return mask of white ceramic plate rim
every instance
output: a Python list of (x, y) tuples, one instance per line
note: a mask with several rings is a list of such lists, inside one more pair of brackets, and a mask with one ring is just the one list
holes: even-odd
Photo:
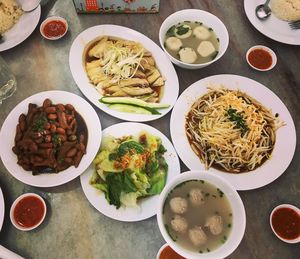
[(276, 141), (274, 149), (272, 153), (272, 158), (267, 161), (255, 170), (247, 173), (235, 174), (226, 173), (213, 168), (209, 168), (209, 172), (219, 175), (227, 180), (238, 190), (248, 190), (258, 188), (267, 185), (279, 177), (285, 171), (292, 160), (295, 151), (296, 143), (296, 133), (294, 123), (288, 110), (281, 100), (269, 89), (263, 85), (251, 79), (236, 75), (225, 75), (216, 75), (199, 80), (190, 86), (182, 93), (173, 109), (171, 116), (170, 125), (171, 137), (175, 148), (179, 156), (189, 169), (194, 170), (204, 170), (204, 165), (192, 150), (185, 133), (185, 116), (188, 112), (191, 106), (196, 100), (207, 92), (207, 86), (216, 84), (223, 85), (229, 89), (239, 89), (262, 103), (266, 107), (271, 109), (273, 114), (278, 113), (280, 118), (287, 124), (277, 130), (276, 137)]
[[(203, 258), (209, 259), (224, 258), (231, 254), (238, 246), (243, 238), (246, 226), (246, 218), (245, 209), (242, 201), (239, 195), (232, 185), (225, 179), (219, 176), (210, 174), (205, 171), (195, 170), (191, 170), (183, 173), (168, 184), (163, 191), (160, 196), (157, 217), (159, 228), (165, 240), (171, 247), (175, 251), (186, 258), (192, 259)], [(232, 210), (233, 216), (232, 229), (230, 233), (227, 241), (221, 246), (219, 248), (208, 253), (201, 254), (189, 251), (183, 248), (178, 245), (171, 239), (166, 230), (161, 216), (166, 197), (171, 190), (179, 184), (192, 179), (198, 179), (203, 180), (209, 182), (222, 190), (228, 199), (230, 203)]]
[[(94, 170), (94, 166), (92, 164), (80, 177), (82, 187), (85, 194), (90, 203), (100, 212), (106, 216), (116, 220), (127, 222), (134, 222), (143, 220), (151, 217), (156, 214), (156, 207), (158, 203), (159, 195), (156, 195), (146, 198), (139, 202), (139, 208), (126, 208), (122, 207), (118, 209), (113, 205), (109, 205), (103, 193), (91, 186), (89, 182)], [(164, 155), (169, 167), (166, 184), (170, 182), (174, 177), (180, 174), (180, 165), (178, 157), (172, 144), (168, 138), (162, 133), (156, 129), (148, 125), (140, 123), (125, 122), (113, 125), (103, 130), (103, 139), (107, 136), (121, 137), (128, 135), (137, 135), (142, 131), (146, 131), (160, 138), (167, 151)]]
[[(4, 42), (0, 43), (0, 52), (3, 51), (7, 50), (16, 46), (21, 43), (30, 36), (35, 29), (39, 21), (41, 14), (41, 6), (39, 5), (36, 9), (30, 12), (26, 13), (23, 14), (20, 18), (18, 22), (9, 30), (3, 34), (5, 38)], [(26, 0), (20, 0), (16, 1), (21, 3)]]
[[(31, 96), (19, 103), (9, 114), (3, 124), (0, 133), (0, 139), (1, 143), (0, 150), (0, 156), (5, 166), (12, 176), (24, 183), (32, 186), (43, 187), (51, 187), (60, 185), (68, 182), (74, 179), (82, 173), (91, 163), (98, 151), (101, 141), (101, 124), (97, 114), (90, 104), (81, 97), (72, 93), (64, 91), (45, 91)], [(73, 166), (56, 174), (42, 174), (33, 176), (31, 172), (25, 170), (17, 164), (17, 156), (13, 153), (12, 148), (14, 144), (15, 131), (19, 115), (23, 113), (27, 114), (28, 110), (28, 103), (34, 103), (41, 106), (45, 98), (49, 98), (54, 104), (61, 103), (65, 104), (70, 102), (78, 112), (84, 119), (88, 129), (88, 141), (86, 153), (82, 158), (81, 162), (77, 168)]]
[[(70, 50), (69, 59), (70, 70), (77, 85), (81, 91), (92, 103), (103, 111), (119, 119), (138, 122), (149, 121), (157, 119), (167, 114), (171, 110), (177, 99), (179, 91), (179, 86), (177, 74), (171, 62), (161, 48), (149, 38), (142, 34), (129, 28), (115, 25), (99, 25), (87, 29), (79, 34), (73, 42)], [(99, 100), (102, 96), (89, 81), (83, 65), (83, 54), (85, 46), (94, 39), (106, 35), (107, 35), (140, 42), (145, 48), (151, 52), (161, 73), (166, 79), (163, 95), (160, 101), (162, 103), (170, 104), (170, 107), (166, 109), (160, 109), (160, 115), (148, 115), (128, 113), (116, 111), (109, 108), (104, 104), (99, 102)]]
[(259, 31), (266, 36), (276, 41), (292, 45), (300, 45), (300, 30), (293, 30), (289, 27), (288, 23), (279, 19), (273, 14), (265, 21), (261, 21), (257, 18), (255, 14), (255, 10), (256, 6), (265, 2), (265, 0), (244, 0), (244, 8), (246, 15), (253, 26)]
[(4, 199), (1, 187), (0, 188), (0, 231), (1, 231), (4, 219), (5, 211), (5, 206)]

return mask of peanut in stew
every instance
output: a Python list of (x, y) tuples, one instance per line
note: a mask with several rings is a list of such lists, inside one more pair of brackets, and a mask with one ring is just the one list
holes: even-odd
[(12, 150), (17, 156), (19, 165), (26, 171), (32, 171), (33, 175), (44, 173), (57, 173), (66, 169), (72, 166), (78, 167), (81, 160), (86, 151), (88, 137), (88, 133), (86, 125), (83, 119), (71, 104), (53, 104), (50, 99), (45, 99), (41, 107), (31, 103), (28, 106), (28, 111), (27, 115), (21, 113), (16, 129), (15, 144)]

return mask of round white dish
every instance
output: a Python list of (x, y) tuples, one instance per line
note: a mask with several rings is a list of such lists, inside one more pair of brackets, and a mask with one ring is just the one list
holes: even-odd
[[(10, 220), (14, 227), (22, 231), (29, 231), (34, 229), (41, 225), (44, 220), (47, 213), (47, 207), (45, 202), (43, 198), (39, 195), (35, 193), (26, 193), (21, 195), (13, 202), (13, 203), (10, 210)], [(23, 198), (28, 197), (28, 196), (32, 196), (38, 198), (36, 199), (40, 200), (43, 206), (44, 212), (42, 217), (39, 222), (35, 225), (31, 227), (24, 227), (18, 224), (14, 217), (14, 211), (17, 205)]]
[(293, 30), (289, 27), (288, 22), (279, 19), (273, 14), (266, 20), (262, 21), (257, 18), (255, 14), (255, 8), (259, 5), (265, 3), (265, 0), (244, 0), (244, 9), (247, 16), (251, 24), (259, 31), (266, 36), (276, 41), (292, 45), (300, 45), (300, 30)]
[[(30, 36), (35, 29), (39, 21), (41, 14), (41, 6), (39, 5), (36, 9), (30, 12), (26, 13), (23, 14), (20, 18), (18, 22), (9, 30), (3, 34), (4, 39), (0, 44), (0, 52), (3, 51), (7, 50), (16, 46), (22, 42)], [(27, 0), (18, 0), (17, 2), (21, 4)]]
[[(151, 39), (140, 33), (129, 28), (115, 25), (99, 25), (87, 29), (78, 35), (71, 46), (69, 57), (70, 70), (77, 85), (83, 94), (96, 106), (110, 115), (124, 120), (141, 122), (155, 120), (165, 115), (171, 110), (177, 99), (179, 91), (179, 86), (177, 74), (172, 64), (169, 60), (166, 55)], [(166, 79), (162, 97), (160, 101), (162, 103), (170, 104), (170, 107), (166, 109), (159, 109), (160, 115), (148, 115), (120, 112), (109, 108), (104, 104), (99, 102), (99, 100), (102, 96), (91, 83), (90, 83), (83, 64), (83, 55), (86, 45), (94, 39), (105, 35), (112, 36), (135, 41), (140, 42), (145, 48), (151, 52), (161, 73)]]
[[(258, 71), (268, 71), (274, 68), (277, 63), (277, 57), (274, 51), (271, 49), (265, 46), (261, 45), (257, 45), (255, 46), (251, 46), (253, 47), (249, 48), (246, 54), (246, 60), (249, 66), (250, 66), (254, 69)], [(260, 69), (252, 65), (249, 60), (249, 55), (252, 50), (256, 50), (257, 49), (261, 49), (267, 51), (272, 57), (272, 63), (270, 67), (266, 69)]]
[(295, 244), (300, 242), (300, 235), (298, 238), (292, 239), (287, 239), (283, 238), (279, 235), (277, 233), (273, 227), (272, 221), (272, 217), (274, 213), (277, 209), (284, 208), (288, 208), (293, 210), (300, 215), (300, 209), (297, 207), (293, 205), (289, 204), (281, 204), (277, 206), (272, 210), (272, 211), (270, 215), (270, 219), (269, 220), (271, 228), (273, 232), (278, 238), (284, 242), (291, 244)]
[[(220, 19), (214, 15), (208, 12), (202, 10), (194, 9), (186, 9), (174, 13), (167, 17), (162, 24), (160, 28), (159, 35), (160, 45), (167, 55), (172, 62), (180, 67), (188, 69), (197, 69), (205, 67), (215, 62), (221, 58), (224, 54), (227, 49), (229, 42), (229, 35), (226, 27)], [(174, 25), (180, 22), (186, 21), (186, 20), (190, 21), (194, 21), (201, 22), (205, 25), (212, 28), (216, 34), (220, 41), (219, 53), (215, 59), (209, 62), (200, 64), (191, 64), (185, 63), (175, 58), (171, 55), (168, 52), (165, 48), (164, 43), (165, 36), (167, 31)]]
[[(198, 259), (202, 258), (209, 259), (224, 258), (231, 254), (239, 245), (244, 235), (246, 224), (246, 216), (244, 206), (242, 201), (239, 195), (232, 185), (222, 177), (203, 171), (199, 171), (195, 170), (182, 173), (182, 174), (174, 179), (165, 187), (160, 196), (158, 208), (157, 213), (157, 219), (159, 228), (162, 235), (165, 240), (171, 247), (175, 251), (182, 256), (186, 258), (193, 259)], [(208, 182), (214, 185), (222, 191), (228, 199), (231, 206), (233, 217), (232, 228), (228, 238), (225, 243), (215, 250), (208, 253), (201, 254), (198, 252), (193, 252), (186, 249), (179, 245), (171, 239), (165, 227), (163, 220), (163, 209), (165, 201), (170, 191), (176, 187), (179, 184), (183, 182), (189, 181), (190, 180), (203, 180)]]
[[(0, 133), (0, 140), (1, 144), (0, 149), (0, 156), (6, 168), (15, 178), (24, 183), (32, 186), (43, 187), (51, 187), (60, 185), (69, 182), (81, 174), (91, 163), (98, 151), (101, 141), (102, 132), (101, 128), (101, 124), (97, 114), (90, 104), (81, 97), (72, 93), (64, 91), (45, 91), (31, 96), (19, 103), (9, 114), (3, 124)], [(45, 98), (51, 99), (55, 103), (71, 103), (85, 121), (88, 131), (88, 142), (86, 152), (77, 168), (72, 166), (67, 169), (56, 174), (46, 174), (34, 175), (29, 171), (25, 171), (22, 167), (17, 164), (17, 156), (13, 153), (12, 148), (14, 144), (14, 139), (16, 130), (16, 126), (18, 122), (19, 115), (23, 113), (27, 114), (28, 110), (28, 103), (34, 103), (41, 106)]]
[[(90, 203), (100, 212), (110, 218), (121, 221), (130, 222), (140, 221), (156, 215), (156, 207), (158, 202), (159, 196), (157, 195), (141, 199), (138, 204), (138, 208), (128, 208), (121, 207), (117, 210), (115, 206), (109, 204), (105, 198), (103, 193), (89, 184), (89, 182), (94, 170), (94, 165), (92, 164), (80, 177), (82, 187), (85, 194)], [(142, 131), (146, 131), (160, 138), (167, 151), (164, 156), (169, 167), (166, 184), (168, 183), (176, 176), (180, 174), (180, 166), (178, 157), (172, 144), (165, 135), (156, 129), (145, 124), (139, 123), (124, 122), (124, 123), (115, 124), (103, 130), (103, 139), (108, 136), (120, 137), (128, 135), (137, 135)]]
[[(68, 23), (63, 17), (57, 16), (49, 16), (41, 23), (40, 28), (40, 32), (42, 36), (46, 39), (51, 40), (57, 40), (61, 38), (67, 33), (68, 29)], [(46, 24), (52, 21), (60, 21), (65, 24), (66, 28), (65, 32), (62, 35), (54, 37), (49, 37), (44, 34), (43, 30)]]
[(248, 190), (258, 188), (267, 185), (279, 177), (285, 171), (292, 160), (295, 151), (296, 143), (296, 133), (293, 120), (288, 110), (282, 101), (269, 89), (263, 85), (251, 79), (236, 75), (225, 75), (217, 75), (205, 78), (196, 82), (189, 87), (182, 93), (173, 109), (171, 117), (170, 126), (171, 135), (174, 146), (179, 156), (189, 169), (194, 170), (204, 170), (204, 165), (196, 155), (191, 148), (185, 133), (185, 116), (189, 111), (192, 104), (200, 97), (206, 93), (208, 85), (222, 85), (229, 89), (239, 89), (263, 104), (267, 108), (271, 109), (273, 114), (278, 113), (280, 119), (284, 121), (286, 125), (278, 129), (276, 135), (276, 141), (274, 149), (272, 153), (272, 157), (261, 166), (251, 172), (236, 174), (226, 173), (213, 168), (209, 168), (209, 172), (222, 176), (227, 180), (238, 190)]
[(0, 232), (3, 224), (5, 212), (5, 206), (4, 199), (1, 187), (0, 188)]

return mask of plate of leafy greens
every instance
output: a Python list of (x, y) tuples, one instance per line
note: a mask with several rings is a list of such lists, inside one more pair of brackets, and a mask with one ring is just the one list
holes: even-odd
[(102, 141), (100, 149), (92, 164), (80, 177), (82, 187), (85, 194), (90, 203), (100, 212), (105, 215), (116, 220), (130, 222), (143, 220), (156, 215), (156, 205), (160, 194), (166, 184), (173, 178), (180, 174), (180, 165), (178, 157), (173, 146), (166, 136), (156, 129), (150, 126), (140, 123), (125, 122), (113, 125), (107, 128), (103, 132)]

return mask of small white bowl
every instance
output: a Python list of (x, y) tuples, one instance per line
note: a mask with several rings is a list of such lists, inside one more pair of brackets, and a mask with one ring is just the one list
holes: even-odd
[[(186, 9), (174, 13), (167, 17), (162, 24), (160, 28), (159, 34), (159, 38), (160, 44), (162, 48), (172, 62), (180, 67), (188, 69), (199, 69), (207, 66), (215, 62), (221, 58), (224, 54), (227, 49), (229, 42), (229, 35), (225, 25), (219, 18), (212, 14), (208, 12), (202, 10), (194, 9)], [(196, 21), (201, 22), (207, 26), (212, 28), (216, 34), (220, 41), (219, 52), (216, 58), (209, 62), (204, 63), (200, 64), (191, 64), (185, 63), (175, 58), (168, 53), (164, 46), (164, 42), (166, 33), (172, 26), (180, 22), (186, 21), (187, 20), (192, 21)]]
[[(186, 172), (181, 174), (175, 178), (168, 184), (164, 188), (160, 195), (157, 213), (157, 219), (159, 228), (162, 235), (165, 240), (170, 246), (170, 247), (180, 255), (186, 258), (193, 259), (199, 259), (203, 258), (208, 259), (224, 258), (228, 256), (237, 248), (241, 241), (244, 235), (246, 224), (246, 218), (244, 206), (242, 201), (239, 195), (235, 189), (227, 181), (220, 177), (210, 172), (193, 170), (193, 171)], [(188, 180), (203, 180), (208, 182), (214, 185), (220, 189), (226, 196), (231, 206), (233, 217), (232, 228), (228, 238), (226, 242), (218, 248), (208, 253), (201, 254), (196, 252), (193, 252), (179, 245), (171, 239), (169, 235), (166, 230), (163, 219), (163, 209), (165, 201), (170, 191), (174, 189), (177, 185)]]
[(282, 204), (277, 206), (276, 206), (272, 211), (270, 215), (270, 225), (273, 232), (279, 239), (287, 243), (293, 244), (298, 243), (300, 242), (300, 235), (298, 238), (292, 239), (287, 239), (283, 238), (277, 234), (274, 228), (273, 229), (272, 218), (275, 211), (281, 208), (288, 208), (293, 210), (300, 215), (300, 209), (293, 205), (289, 204)]
[(165, 248), (169, 246), (169, 244), (165, 243), (166, 244), (162, 245), (158, 252), (156, 256), (156, 259), (160, 259), (160, 256), (162, 252)]
[(165, 244), (161, 246), (156, 256), (156, 259), (159, 259), (162, 252), (165, 248), (165, 247), (169, 246), (166, 242)]
[[(10, 210), (10, 219), (13, 225), (18, 229), (24, 231), (28, 231), (32, 230), (36, 228), (42, 223), (45, 218), (47, 211), (47, 207), (45, 202), (43, 198), (37, 194), (33, 193), (27, 193), (18, 197), (13, 203)], [(42, 203), (44, 211), (44, 213), (42, 217), (38, 223), (31, 227), (24, 227), (18, 224), (15, 219), (14, 216), (14, 212), (16, 205), (24, 198), (29, 196), (33, 196), (39, 199)]]
[[(277, 63), (277, 57), (274, 51), (271, 49), (265, 46), (261, 45), (257, 45), (252, 47), (247, 51), (246, 56), (247, 63), (254, 69), (258, 71), (268, 71), (274, 68)], [(268, 52), (272, 57), (272, 62), (271, 66), (265, 69), (261, 69), (254, 66), (250, 63), (248, 57), (251, 51), (256, 49), (262, 49)]]
[[(46, 39), (51, 40), (57, 40), (61, 38), (67, 33), (68, 29), (68, 25), (67, 21), (63, 18), (59, 16), (50, 16), (43, 21), (40, 26), (40, 32), (42, 36)], [(45, 35), (43, 30), (46, 24), (52, 21), (60, 21), (64, 23), (66, 27), (66, 29), (64, 33), (56, 37), (49, 37)]]

